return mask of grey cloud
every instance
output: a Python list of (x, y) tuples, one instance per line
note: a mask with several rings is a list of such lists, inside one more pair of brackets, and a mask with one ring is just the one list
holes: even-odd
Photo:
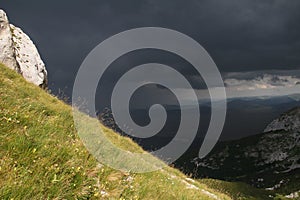
[[(62, 1), (14, 0), (12, 1), (3, 1), (0, 6), (7, 11), (11, 21), (24, 29), (35, 41), (48, 67), (50, 83), (55, 85), (54, 89), (67, 87), (71, 88), (77, 71), (84, 58), (94, 46), (114, 34), (132, 28), (144, 26), (159, 26), (178, 30), (192, 37), (206, 48), (222, 72), (241, 71), (272, 70), (284, 70), (299, 69), (300, 65), (300, 11), (300, 1), (296, 0), (196, 0), (185, 1), (175, 0), (158, 1), (148, 0), (119, 1), (111, 0), (82, 0)], [(181, 65), (177, 66), (198, 85), (202, 82), (195, 72), (184, 64), (174, 61), (173, 65)], [(147, 56), (142, 56), (138, 59), (142, 60)], [(130, 65), (130, 59), (127, 64)]]
[[(300, 70), (288, 70), (284, 71), (262, 71), (240, 72), (235, 72), (224, 74), (224, 82), (226, 87), (227, 99), (238, 98), (246, 98), (250, 97), (254, 98), (267, 97), (276, 97), (296, 94), (300, 96)], [(209, 101), (210, 97), (207, 89), (202, 88), (194, 89), (200, 101)], [(190, 89), (184, 88), (176, 88), (177, 93), (187, 94)], [(185, 95), (186, 98), (185, 101), (187, 105), (192, 103), (188, 95)], [(164, 89), (159, 90), (161, 95)], [(209, 88), (212, 90), (216, 90), (218, 88)], [(168, 101), (168, 99), (165, 100)]]

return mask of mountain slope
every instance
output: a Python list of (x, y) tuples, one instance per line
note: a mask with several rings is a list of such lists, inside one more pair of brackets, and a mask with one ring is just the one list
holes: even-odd
[[(160, 170), (155, 172), (140, 174), (127, 173), (115, 170), (98, 163), (87, 151), (78, 136), (74, 127), (71, 107), (34, 85), (27, 82), (17, 73), (0, 64), (0, 195), (0, 199), (204, 199), (262, 199), (260, 200), (270, 199), (276, 195), (271, 191), (267, 191), (256, 189), (244, 184), (227, 182), (209, 179), (197, 181), (189, 178), (177, 170), (167, 166)], [(132, 152), (145, 152), (138, 145), (128, 138), (119, 135), (99, 123), (107, 137), (116, 145)]]
[(295, 108), (282, 115), (269, 124), (265, 130), (265, 132), (261, 134), (241, 139), (236, 141), (224, 142), (218, 144), (208, 157), (202, 160), (196, 159), (194, 161), (196, 165), (200, 176), (206, 176), (214, 178), (220, 178), (232, 181), (242, 181), (260, 188), (277, 192), (286, 195), (300, 191), (300, 108)]
[[(19, 75), (0, 64), (0, 181), (0, 199), (94, 199), (194, 199), (230, 199), (228, 196), (209, 188), (204, 184), (192, 181), (178, 171), (167, 166), (162, 170), (144, 174), (134, 174), (117, 171), (97, 163), (93, 157), (87, 151), (78, 137), (74, 128), (71, 107), (65, 104), (36, 86), (27, 82)], [(102, 127), (113, 142), (123, 148), (135, 151), (143, 151), (140, 147), (127, 138), (120, 136), (109, 129)]]

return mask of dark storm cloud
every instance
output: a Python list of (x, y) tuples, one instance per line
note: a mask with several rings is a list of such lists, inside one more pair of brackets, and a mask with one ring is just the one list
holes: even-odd
[[(59, 1), (15, 0), (9, 1), (1, 2), (1, 7), (7, 12), (11, 22), (23, 28), (35, 41), (46, 63), (49, 72), (50, 86), (55, 89), (67, 86), (71, 88), (77, 71), (81, 63), (90, 50), (102, 41), (112, 35), (131, 28), (146, 26), (159, 26), (178, 30), (192, 37), (206, 48), (222, 72), (238, 71), (269, 70), (279, 69), (284, 70), (298, 68), (300, 63), (300, 11), (300, 1), (296, 0), (194, 0), (186, 1), (173, 0), (159, 1), (148, 0), (116, 1), (85, 0)], [(199, 81), (189, 69), (182, 65), (185, 74), (189, 75), (195, 82)]]

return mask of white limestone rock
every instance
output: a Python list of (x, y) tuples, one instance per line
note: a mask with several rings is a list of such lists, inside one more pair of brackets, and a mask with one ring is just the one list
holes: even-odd
[(38, 51), (36, 47), (30, 38), (19, 28), (9, 23), (8, 19), (4, 11), (0, 9), (0, 62), (1, 62), (10, 68), (15, 70), (23, 76), (26, 80), (44, 88), (47, 86), (47, 73), (45, 65), (40, 56)]
[(15, 58), (15, 54), (14, 52), (12, 35), (9, 22), (5, 12), (4, 11), (0, 9), (0, 62), (4, 64), (10, 68), (14, 70), (18, 71), (18, 66)]
[(18, 63), (20, 71), (25, 79), (37, 85), (42, 86), (46, 84), (47, 82), (47, 73), (45, 67), (45, 65), (40, 56), (36, 47), (29, 37), (19, 28), (15, 27), (14, 25), (10, 25), (12, 31), (15, 54), (17, 63)]

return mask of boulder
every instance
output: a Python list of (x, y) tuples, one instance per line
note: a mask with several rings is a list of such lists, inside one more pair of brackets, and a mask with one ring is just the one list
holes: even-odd
[(47, 71), (44, 63), (41, 58), (39, 53), (36, 47), (28, 35), (27, 35), (19, 28), (9, 23), (6, 13), (0, 9), (0, 62), (19, 73), (28, 81), (43, 88), (47, 88)]
[(0, 62), (4, 64), (10, 68), (14, 70), (19, 70), (19, 67), (18, 67), (13, 46), (13, 41), (12, 34), (6, 13), (2, 10), (0, 10)]

